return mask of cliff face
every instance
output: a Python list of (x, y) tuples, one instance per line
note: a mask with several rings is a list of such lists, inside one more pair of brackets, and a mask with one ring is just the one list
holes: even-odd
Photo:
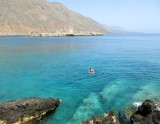
[(89, 18), (83, 16), (77, 13), (70, 10), (66, 7), (63, 5), (59, 3), (50, 3), (46, 0), (0, 0), (0, 35), (30, 35), (31, 32), (48, 32), (48, 33), (60, 31), (58, 32), (81, 32), (95, 32), (108, 33), (108, 31), (101, 25), (95, 21)]

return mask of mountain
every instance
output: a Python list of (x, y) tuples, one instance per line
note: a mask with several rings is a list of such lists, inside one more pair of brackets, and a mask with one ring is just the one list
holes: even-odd
[(90, 18), (84, 16), (69, 9), (62, 4), (60, 3), (53, 3), (49, 2), (46, 0), (0, 0), (0, 35), (30, 35), (32, 31), (33, 32), (47, 33), (58, 32), (67, 32), (71, 31), (76, 33), (77, 32), (93, 32), (108, 33), (111, 32), (105, 29), (102, 25), (95, 21)]

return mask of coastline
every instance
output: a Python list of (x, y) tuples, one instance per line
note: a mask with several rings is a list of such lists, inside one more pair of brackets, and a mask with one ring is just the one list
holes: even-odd
[(15, 36), (20, 37), (69, 37), (84, 36), (102, 36), (105, 34), (101, 33), (32, 33), (29, 35), (26, 34), (26, 35), (21, 34), (23, 35), (20, 34), (16, 35), (8, 34), (10, 35), (6, 34), (8, 35), (0, 35), (0, 37), (10, 37), (14, 36), (17, 37)]
[[(49, 115), (49, 113), (54, 113), (59, 106), (61, 102), (61, 99), (46, 98), (32, 97), (28, 97), (30, 98), (26, 98), (4, 102), (0, 102), (0, 107), (1, 111), (0, 118), (0, 123), (4, 124), (11, 123), (15, 123), (19, 124), (23, 123), (24, 124), (29, 124), (27, 123), (33, 124), (43, 120), (43, 118)], [(120, 109), (117, 113), (115, 110), (109, 110), (104, 113), (103, 116), (93, 114), (90, 118), (83, 120), (82, 119), (80, 124), (109, 124), (107, 123), (116, 124), (129, 124), (140, 123), (156, 124), (160, 123), (159, 114), (160, 116), (160, 112), (157, 108), (157, 103), (156, 105), (154, 101), (148, 99), (144, 101), (144, 102), (137, 106), (134, 106), (126, 107), (126, 110), (122, 112)], [(128, 113), (127, 111), (129, 111), (129, 115)]]
[(89, 32), (75, 33), (40, 33), (32, 32), (31, 35), (31, 37), (58, 37), (71, 36), (103, 36), (103, 34), (98, 32)]
[[(27, 34), (9, 34), (1, 35), (0, 33), (0, 37), (71, 37), (86, 36), (97, 36), (112, 35), (160, 35), (160, 33), (100, 33), (94, 34), (90, 33), (88, 34), (84, 34), (76, 33), (74, 34), (70, 33), (72, 34), (68, 33), (53, 35), (56, 33), (36, 33), (36, 35), (35, 36), (30, 34), (31, 35)], [(47, 35), (44, 35), (45, 34)], [(50, 34), (52, 35), (49, 35)], [(43, 36), (40, 36), (41, 35)]]
[(0, 37), (30, 37), (32, 35), (0, 35)]

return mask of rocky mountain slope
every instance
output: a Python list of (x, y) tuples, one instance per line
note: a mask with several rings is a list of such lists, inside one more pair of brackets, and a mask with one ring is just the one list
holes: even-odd
[(32, 31), (33, 32), (49, 33), (54, 32), (94, 32), (109, 33), (102, 25), (91, 19), (83, 16), (78, 13), (74, 12), (70, 10), (62, 4), (60, 3), (53, 3), (49, 2), (46, 0), (0, 0), (0, 35), (30, 35)]

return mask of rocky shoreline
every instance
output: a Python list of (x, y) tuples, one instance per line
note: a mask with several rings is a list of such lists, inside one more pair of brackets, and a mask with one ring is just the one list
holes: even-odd
[(159, 112), (156, 108), (156, 104), (152, 101), (150, 100), (146, 100), (137, 108), (134, 108), (138, 110), (136, 110), (131, 111), (134, 113), (131, 116), (124, 112), (119, 112), (117, 116), (114, 111), (110, 111), (103, 114), (105, 115), (101, 117), (99, 116), (93, 116), (90, 118), (84, 121), (83, 120), (81, 124), (160, 124), (160, 110)]
[(137, 111), (132, 115), (131, 115), (130, 119), (130, 123), (133, 124), (137, 123), (138, 124), (138, 123), (141, 124), (160, 124), (160, 111), (157, 110), (156, 107), (155, 103), (153, 101), (149, 100), (145, 100), (142, 104), (142, 105), (139, 106)]
[(31, 36), (34, 37), (58, 37), (71, 36), (102, 36), (103, 34), (102, 33), (94, 32), (90, 32), (76, 33), (33, 33), (32, 31)]
[(116, 112), (114, 111), (110, 111), (103, 114), (105, 115), (101, 117), (99, 116), (93, 116), (90, 118), (81, 122), (81, 124), (119, 124), (119, 122), (117, 118), (116, 117)]
[(29, 35), (19, 35), (11, 34), (1, 35), (0, 33), (0, 37), (16, 36), (20, 36), (33, 37), (65, 37), (80, 36), (103, 36), (103, 33), (97, 33), (94, 32), (90, 33), (32, 33)]
[[(5, 102), (0, 103), (0, 124), (33, 124), (40, 120), (50, 112), (54, 112), (59, 105), (60, 105), (61, 101), (60, 99), (46, 98), (38, 98), (32, 97), (34, 98), (28, 98), (17, 100), (16, 100)], [(160, 111), (156, 109), (156, 105), (153, 101), (149, 100), (145, 100), (141, 105), (136, 108), (132, 109), (131, 110), (132, 114), (130, 115), (125, 112), (121, 112), (121, 110), (117, 115), (115, 111), (111, 111), (105, 112), (103, 116), (93, 116), (88, 119), (81, 122), (81, 124), (160, 124)]]

